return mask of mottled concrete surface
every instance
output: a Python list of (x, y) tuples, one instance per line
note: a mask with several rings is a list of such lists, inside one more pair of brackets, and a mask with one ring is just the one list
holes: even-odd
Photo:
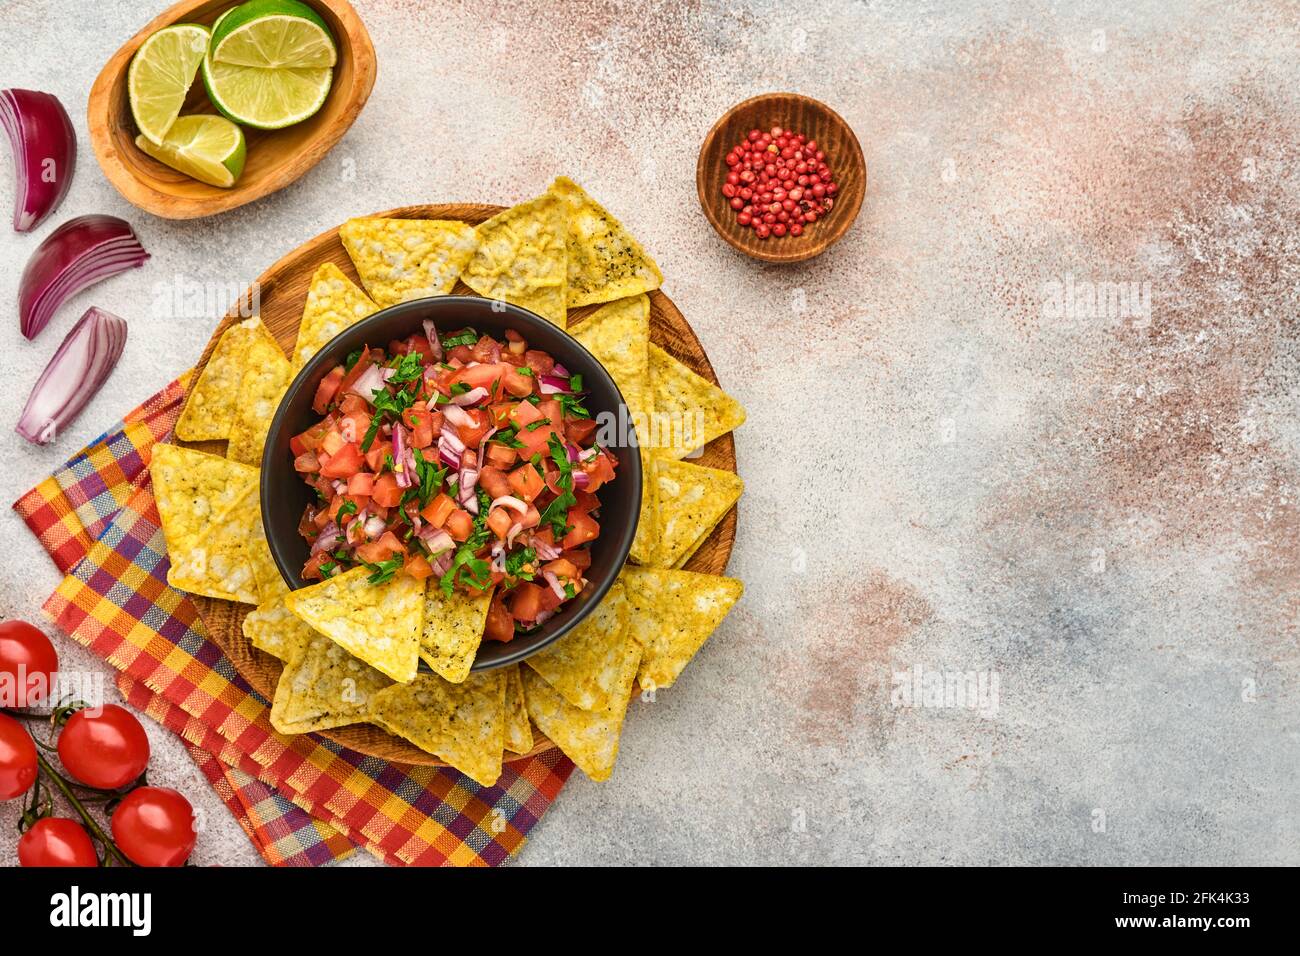
[[(5, 501), (197, 357), (217, 315), (178, 319), (152, 301), (155, 282), (248, 280), (297, 243), (351, 215), (422, 200), (518, 201), (567, 172), (624, 217), (660, 262), (669, 292), (698, 330), (724, 383), (750, 410), (736, 447), (747, 486), (732, 569), (749, 593), (676, 686), (634, 709), (614, 779), (598, 786), (576, 775), (521, 854), (522, 863), (1297, 863), (1297, 582), (1300, 572), (1298, 373), (1300, 35), (1293, 3), (821, 3), (808, 18), (786, 3), (599, 5), (359, 2), (380, 55), (379, 83), (361, 120), (322, 165), (279, 195), (217, 220), (168, 224), (132, 209), (104, 182), (89, 151), (82, 107), (97, 67), (156, 7), (148, 2), (63, 3), (10, 0), (0, 8), (0, 83), (55, 91), (69, 104), (82, 146), (77, 179), (58, 218), (96, 210), (128, 216), (155, 257), (146, 270), (112, 280), (65, 309), (34, 345), (9, 321), (1, 357), (9, 422), (58, 339), (91, 301), (129, 317), (132, 339), (111, 385), (55, 448), (35, 449), (0, 433)], [(869, 193), (856, 227), (829, 255), (797, 267), (767, 267), (736, 256), (710, 232), (694, 200), (694, 153), (707, 127), (734, 101), (780, 88), (827, 100), (855, 126), (869, 162)], [(197, 862), (250, 863), (256, 855), (172, 738), (152, 725), (157, 780), (178, 785), (209, 812)], [(12, 514), (5, 521), (0, 613), (32, 617), (58, 577)], [(995, 709), (894, 706), (896, 671), (972, 672), (997, 691)], [(1136, 283), (1151, 309), (1125, 318), (1079, 304), (1085, 283)], [(34, 237), (0, 231), (0, 298), (12, 303), (20, 267), (49, 223)], [(96, 665), (61, 638), (65, 662)]]

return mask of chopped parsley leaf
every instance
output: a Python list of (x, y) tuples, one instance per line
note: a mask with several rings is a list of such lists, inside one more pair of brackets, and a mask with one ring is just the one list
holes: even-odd
[(460, 333), (442, 340), (443, 349), (447, 349), (462, 345), (466, 345), (473, 346), (478, 340), (479, 336), (472, 328), (468, 328)]

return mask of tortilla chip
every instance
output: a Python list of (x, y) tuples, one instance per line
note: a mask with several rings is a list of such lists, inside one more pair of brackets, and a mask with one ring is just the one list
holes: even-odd
[(254, 524), (258, 470), (230, 460), (173, 445), (159, 444), (152, 449), (151, 478), (170, 560), (167, 581), (174, 587), (197, 594), (254, 604), (259, 601), (245, 545)]
[(244, 359), (246, 368), (239, 387), (234, 421), (231, 428), (227, 453), (227, 458), (255, 465), (260, 463), (268, 429), (281, 400), (293, 377), (293, 370), (277, 343), (268, 336), (252, 341)]
[(389, 581), (379, 584), (368, 583), (372, 572), (364, 567), (358, 567), (308, 587), (289, 593), (284, 600), (292, 612), (316, 630), (331, 638), (351, 654), (399, 682), (409, 682), (416, 676), (424, 600), (424, 583), (404, 573), (397, 573)]
[(247, 545), (247, 552), (260, 600), (262, 604), (284, 596), (289, 590), (272, 556), (263, 526), (260, 505), (255, 510), (255, 520)]
[(530, 657), (524, 662), (575, 707), (590, 711), (607, 709), (619, 694), (626, 648), (629, 607), (624, 587), (616, 582), (597, 608), (570, 632)]
[(518, 754), (525, 754), (532, 750), (534, 741), (531, 724), (528, 717), (519, 665), (514, 665), (505, 669), (506, 675), (504, 724), (504, 748)]
[(680, 568), (698, 548), (726, 514), (737, 502), (743, 490), (743, 480), (734, 473), (683, 462), (659, 459), (654, 467), (659, 505), (659, 543), (650, 566), (662, 568)]
[(605, 781), (612, 771), (618, 752), (620, 735), (641, 653), (641, 646), (628, 637), (625, 641), (623, 664), (616, 692), (609, 706), (605, 710), (587, 711), (574, 706), (529, 667), (521, 670), (527, 708), (532, 721), (588, 776), (595, 781)]
[(408, 300), (444, 295), (450, 292), (478, 246), (473, 225), (453, 220), (415, 220), (368, 218), (356, 218), (348, 221), (339, 229), (339, 235), (369, 296), (383, 308)]
[(311, 628), (290, 612), (281, 597), (276, 597), (260, 605), (245, 616), (242, 625), (243, 633), (255, 647), (286, 663), (312, 640), (314, 633)]
[[(647, 435), (654, 407), (649, 375), (649, 299), (644, 295), (637, 295), (607, 304), (582, 321), (571, 334), (608, 370), (622, 394), (630, 421), (635, 427), (638, 438)], [(631, 559), (644, 564), (652, 559), (658, 530), (656, 483), (648, 480), (643, 482), (639, 521), (631, 552)], [(649, 442), (638, 442), (644, 475), (651, 475)]]
[(500, 669), (472, 674), (464, 683), (452, 684), (435, 675), (423, 673), (411, 683), (392, 687), (375, 695), (371, 704), (371, 718), (375, 723), (445, 761), (483, 786), (492, 786), (500, 776), (504, 743), (506, 675)]
[(470, 288), (481, 295), (514, 304), (538, 314), (562, 329), (566, 327), (566, 303), (567, 267), (565, 209), (561, 201), (550, 195), (543, 195), (503, 211), (477, 227), (478, 248), (461, 278)]
[(667, 688), (673, 683), (743, 593), (743, 584), (737, 579), (688, 571), (629, 567), (624, 568), (620, 578), (626, 588), (630, 610), (629, 633), (643, 648), (637, 678), (642, 688)]
[(228, 439), (235, 419), (237, 395), (246, 366), (246, 356), (253, 342), (264, 338), (274, 341), (258, 316), (230, 326), (222, 335), (208, 362), (188, 395), (186, 404), (175, 426), (175, 433), (178, 438), (189, 441)]
[(483, 635), (486, 619), (492, 596), (491, 589), (474, 597), (457, 590), (448, 598), (439, 587), (431, 587), (426, 592), (422, 633), (419, 654), (432, 670), (454, 684), (463, 682), (469, 674)]
[(274, 698), (270, 718), (273, 727), (282, 734), (298, 734), (322, 730), (368, 720), (371, 705), (376, 696), (392, 683), (387, 677), (354, 657), (327, 637), (313, 633), (303, 646), (295, 650), (282, 672)]
[(312, 278), (292, 358), (294, 371), (301, 369), (311, 357), (333, 338), (352, 325), (379, 310), (379, 306), (364, 293), (334, 263), (326, 263), (320, 266)]
[(648, 437), (657, 457), (681, 459), (713, 439), (740, 426), (747, 416), (742, 405), (719, 388), (689, 369), (653, 342), (649, 347), (650, 378), (653, 391), (655, 418), (652, 433)]
[(664, 278), (657, 265), (619, 222), (581, 188), (566, 177), (558, 177), (548, 191), (564, 201), (567, 214), (568, 308), (609, 301), (650, 291), (660, 287)]

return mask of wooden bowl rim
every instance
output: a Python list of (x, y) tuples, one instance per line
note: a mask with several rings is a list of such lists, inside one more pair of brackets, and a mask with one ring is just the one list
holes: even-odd
[[(703, 141), (697, 157), (697, 194), (703, 212), (716, 233), (731, 247), (752, 258), (773, 263), (791, 263), (805, 261), (820, 255), (841, 239), (855, 222), (865, 198), (867, 169), (862, 148), (854, 130), (842, 116), (827, 104), (806, 95), (789, 92), (770, 92), (753, 96), (731, 107), (713, 124)], [(809, 238), (813, 241), (790, 246), (793, 251), (766, 251), (771, 247), (752, 248), (736, 241), (725, 229), (721, 211), (723, 205), (705, 167), (705, 155), (730, 121), (743, 110), (773, 99), (796, 100), (825, 115), (846, 133), (851, 147), (848, 165), (861, 171), (862, 185), (847, 197), (848, 201), (844, 206), (837, 205), (835, 209), (846, 208), (847, 213), (837, 217), (831, 230), (820, 234), (810, 231), (798, 239)], [(781, 237), (776, 244), (788, 244), (791, 237)]]
[[(160, 191), (137, 175), (120, 157), (111, 132), (110, 110), (111, 90), (118, 77), (128, 69), (133, 55), (148, 37), (161, 28), (186, 21), (185, 17), (211, 0), (180, 0), (153, 18), (114, 53), (95, 78), (87, 103), (87, 119), (93, 153), (104, 175), (124, 199), (143, 210), (165, 219), (192, 219), (228, 212), (285, 188), (314, 168), (350, 129), (372, 92), (377, 72), (374, 47), (363, 21), (348, 0), (303, 0), (326, 7), (344, 25), (352, 53), (352, 82), (346, 91), (332, 86), (329, 96), (343, 96), (346, 105), (342, 116), (345, 120), (323, 129), (309, 142), (322, 145), (314, 158), (311, 150), (300, 149), (256, 184), (235, 185), (228, 189), (212, 188), (217, 191), (205, 198), (181, 197)], [(231, 0), (230, 6), (238, 5), (238, 0)]]
[[(480, 222), (509, 207), (483, 203), (411, 204), (369, 214), (361, 218), (399, 218), (456, 219)], [(647, 293), (657, 307), (695, 348), (694, 354), (663, 345), (714, 384), (720, 384), (709, 357), (691, 324), (661, 288)], [(357, 747), (349, 732), (366, 724), (352, 724), (311, 733), (307, 736), (319, 736), (362, 755), (408, 766), (448, 767), (447, 763), (434, 755), (425, 753), (396, 735), (388, 734), (406, 755), (402, 760)], [(332, 241), (342, 247), (337, 226), (322, 232), (279, 256), (256, 280), (263, 300), (278, 285), (277, 277), (303, 257), (315, 255)], [(248, 606), (191, 595), (210, 639), (217, 643), (241, 677), (264, 696), (261, 680), (246, 673), (249, 668), (225, 647), (225, 629), (211, 626), (208, 619), (212, 609), (230, 607), (238, 622), (252, 608)], [(234, 323), (244, 319), (237, 304), (218, 324), (193, 369), (184, 399), (187, 403), (189, 393), (212, 354), (222, 334)], [(719, 535), (725, 552), (720, 573), (724, 573), (733, 551), (739, 507), (733, 505), (708, 538)], [(503, 763), (527, 759), (559, 748), (534, 725), (534, 748), (522, 755), (506, 752)], [(720, 449), (733, 471), (738, 473), (733, 432), (725, 433), (708, 444)], [(255, 649), (239, 629), (232, 639), (247, 645), (252, 654), (266, 657), (270, 666), (284, 666), (259, 649)], [(583, 318), (595, 310), (598, 306), (584, 307)], [(639, 694), (639, 685), (634, 685), (633, 698)], [(184, 442), (188, 447), (203, 443)], [(356, 273), (349, 260), (349, 271)]]

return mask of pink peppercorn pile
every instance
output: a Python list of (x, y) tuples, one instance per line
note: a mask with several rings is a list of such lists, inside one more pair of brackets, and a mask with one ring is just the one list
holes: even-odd
[(769, 131), (752, 129), (745, 139), (728, 153), (725, 160), (729, 169), (722, 191), (742, 226), (753, 228), (758, 238), (800, 236), (806, 225), (814, 223), (832, 209), (838, 189), (823, 152), (816, 141), (774, 125)]

